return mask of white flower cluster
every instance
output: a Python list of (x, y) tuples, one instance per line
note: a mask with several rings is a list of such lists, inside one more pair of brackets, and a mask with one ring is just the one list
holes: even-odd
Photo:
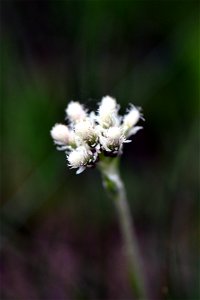
[(93, 112), (90, 113), (78, 102), (71, 101), (66, 108), (66, 114), (68, 125), (56, 124), (51, 131), (51, 135), (59, 150), (63, 150), (66, 152), (68, 164), (71, 168), (77, 168), (77, 175), (86, 169), (84, 168), (94, 166), (98, 161), (100, 155), (111, 156), (116, 156), (122, 153), (123, 144), (132, 141), (127, 139), (143, 127), (139, 126), (135, 126), (139, 119), (143, 119), (140, 109), (132, 105), (123, 117), (119, 115), (119, 108), (120, 108), (115, 99), (109, 96), (106, 96), (101, 99), (97, 113)]

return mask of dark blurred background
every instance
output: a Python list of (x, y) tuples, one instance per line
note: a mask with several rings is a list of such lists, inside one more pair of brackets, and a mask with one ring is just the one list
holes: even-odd
[(199, 300), (198, 276), (199, 272), (199, 240), (198, 168), (199, 68), (199, 22), (199, 1), (21, 1), (5, 1), (1, 2), (1, 67), (2, 123), (1, 130), (2, 150), (1, 245), (2, 260), (0, 265), (1, 279), (1, 300), (122, 300), (133, 299), (127, 281), (123, 247), (116, 214), (112, 203), (103, 190), (100, 176), (96, 170), (88, 170), (77, 177), (67, 166), (64, 153), (56, 151), (49, 133), (55, 123), (64, 122), (64, 110), (70, 100), (78, 100), (91, 109), (96, 108), (96, 103), (107, 94), (117, 98), (123, 114), (130, 102), (142, 107), (145, 118), (144, 130), (139, 132), (125, 148), (121, 163), (121, 172), (125, 183), (138, 238), (151, 300), (170, 299)]

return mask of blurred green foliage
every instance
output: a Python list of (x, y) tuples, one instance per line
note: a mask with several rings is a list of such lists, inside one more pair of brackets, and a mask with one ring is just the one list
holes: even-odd
[[(57, 231), (65, 230), (66, 224), (73, 228), (71, 235), (76, 242), (82, 241), (77, 249), (82, 263), (83, 284), (79, 282), (68, 293), (76, 299), (125, 299), (126, 293), (122, 291), (116, 294), (109, 293), (108, 283), (103, 274), (102, 268), (105, 257), (109, 258), (114, 248), (107, 246), (118, 233), (115, 213), (112, 205), (102, 189), (100, 176), (96, 170), (88, 170), (78, 177), (67, 167), (64, 153), (57, 152), (48, 133), (55, 122), (64, 122), (64, 110), (71, 99), (83, 102), (89, 108), (94, 109), (101, 97), (107, 94), (117, 98), (123, 113), (130, 102), (142, 107), (145, 118), (144, 129), (133, 138), (133, 142), (125, 147), (121, 167), (143, 254), (147, 273), (150, 277), (155, 273), (153, 282), (149, 279), (149, 288), (153, 299), (198, 299), (198, 251), (199, 217), (198, 186), (199, 76), (199, 1), (66, 1), (1, 1), (2, 36), (1, 63), (2, 124), (1, 128), (2, 150), (2, 198), (1, 215), (3, 239), (2, 247), (5, 255), (5, 272), (9, 272), (9, 246), (15, 252), (25, 256), (27, 262), (31, 257), (27, 245), (34, 242), (35, 232), (48, 220), (57, 216), (58, 224)], [(96, 270), (93, 266), (92, 245), (87, 241), (93, 238), (102, 252)], [(2, 289), (2, 299), (16, 299), (15, 283), (9, 285), (10, 295), (4, 282)], [(34, 298), (29, 294), (24, 294), (18, 289), (18, 299), (30, 300)], [(38, 294), (38, 299), (49, 299), (47, 292), (43, 291)], [(58, 232), (53, 230), (49, 239), (54, 243)], [(40, 283), (29, 280), (37, 291), (41, 289)], [(67, 224), (58, 222), (61, 214), (66, 216)], [(34, 262), (36, 275), (40, 273), (39, 262)], [(91, 248), (88, 253), (83, 249), (87, 246)], [(56, 293), (55, 299), (62, 299)], [(90, 278), (88, 285), (85, 278)], [(121, 239), (117, 237), (114, 244)]]

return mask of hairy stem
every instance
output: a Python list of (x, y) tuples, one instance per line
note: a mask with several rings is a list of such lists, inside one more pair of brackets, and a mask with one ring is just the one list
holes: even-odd
[(112, 198), (116, 208), (119, 220), (119, 224), (120, 226), (124, 244), (124, 248), (126, 259), (128, 276), (130, 284), (136, 299), (141, 299), (145, 300), (147, 299), (144, 280), (142, 273), (141, 263), (138, 246), (137, 239), (135, 234), (131, 216), (130, 211), (128, 204), (125, 190), (123, 182), (120, 177), (118, 165), (118, 158), (103, 158), (99, 164), (99, 168), (102, 174), (104, 186), (111, 198)]

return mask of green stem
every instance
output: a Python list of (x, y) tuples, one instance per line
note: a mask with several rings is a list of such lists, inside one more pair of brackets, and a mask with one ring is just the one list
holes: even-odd
[(99, 163), (99, 168), (102, 174), (104, 186), (107, 191), (113, 200), (118, 214), (120, 226), (123, 238), (127, 266), (128, 276), (130, 282), (130, 286), (132, 287), (134, 295), (137, 299), (147, 299), (144, 280), (141, 269), (141, 263), (138, 246), (136, 235), (134, 231), (130, 210), (128, 204), (125, 190), (123, 182), (120, 177), (118, 165), (118, 158), (107, 158), (103, 157)]

